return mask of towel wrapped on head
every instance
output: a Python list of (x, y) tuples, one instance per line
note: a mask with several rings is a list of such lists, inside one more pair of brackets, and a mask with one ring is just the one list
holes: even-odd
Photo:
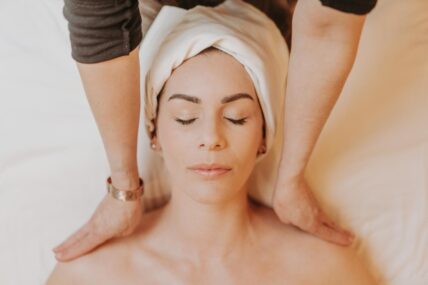
[(218, 49), (232, 56), (244, 66), (252, 80), (263, 112), (266, 134), (266, 153), (258, 157), (256, 165), (249, 179), (249, 196), (262, 204), (271, 207), (274, 189), (282, 150), (285, 92), (289, 53), (285, 40), (273, 21), (262, 12), (250, 4), (237, 0), (228, 0), (215, 7), (197, 6), (190, 10), (164, 5), (151, 25), (140, 46), (140, 64), (142, 99), (141, 100), (143, 108), (140, 125), (145, 127), (145, 131), (140, 131), (138, 150), (138, 161), (145, 187), (144, 202), (146, 212), (167, 202), (171, 193), (167, 173), (160, 156), (153, 152), (150, 147), (150, 139), (155, 128), (155, 122), (159, 94), (174, 69), (181, 65), (184, 61), (211, 47)]

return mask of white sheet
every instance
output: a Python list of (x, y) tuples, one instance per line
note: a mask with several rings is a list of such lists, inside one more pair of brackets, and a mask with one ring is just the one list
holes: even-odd
[[(323, 205), (336, 219), (352, 228), (360, 237), (357, 248), (360, 254), (368, 256), (381, 284), (400, 285), (424, 285), (428, 283), (428, 91), (428, 0), (380, 0), (378, 6), (368, 18), (356, 63), (344, 90), (323, 131), (309, 164), (307, 178)], [(109, 172), (101, 140), (82, 88), (77, 70), (71, 57), (66, 22), (62, 15), (62, 0), (25, 1), (21, 0), (1, 0), (0, 6), (0, 284), (43, 284), (56, 261), (50, 250), (88, 219), (105, 192), (104, 180)], [(152, 17), (156, 10), (153, 5)]]

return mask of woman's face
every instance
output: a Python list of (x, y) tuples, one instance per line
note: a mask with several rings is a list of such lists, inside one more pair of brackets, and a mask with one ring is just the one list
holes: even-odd
[(248, 74), (242, 65), (230, 55), (214, 50), (194, 57), (186, 61), (174, 71), (166, 83), (159, 104), (155, 141), (164, 160), (167, 169), (170, 174), (173, 191), (179, 189), (198, 202), (210, 204), (228, 200), (232, 197), (245, 191), (244, 186), (254, 167), (258, 151), (263, 142), (262, 134), (263, 118), (253, 84)]

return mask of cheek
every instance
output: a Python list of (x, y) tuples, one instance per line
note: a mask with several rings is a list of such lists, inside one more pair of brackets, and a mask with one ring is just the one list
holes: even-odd
[(191, 139), (189, 135), (183, 135), (183, 130), (180, 130), (180, 126), (174, 121), (163, 116), (160, 116), (158, 123), (158, 142), (161, 148), (161, 154), (164, 158), (164, 161), (170, 165), (176, 165), (185, 161), (185, 158), (191, 154), (190, 147), (190, 143)]
[(247, 167), (251, 168), (255, 162), (257, 156), (257, 152), (261, 143), (262, 139), (262, 123), (258, 121), (253, 122), (248, 126), (242, 127), (242, 129), (235, 128), (235, 130), (230, 132), (229, 137), (229, 146), (239, 164), (243, 167)]

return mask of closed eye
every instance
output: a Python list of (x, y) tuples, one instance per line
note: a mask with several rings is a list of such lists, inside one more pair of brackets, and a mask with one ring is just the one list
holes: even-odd
[(247, 117), (240, 119), (235, 120), (235, 119), (228, 118), (224, 117), (228, 120), (234, 124), (239, 125), (244, 125), (247, 121)]
[(183, 125), (187, 125), (193, 123), (197, 118), (190, 119), (188, 120), (183, 120), (178, 118), (174, 119), (181, 124)]
[[(225, 117), (225, 119), (226, 119), (234, 124), (239, 125), (244, 125), (247, 121), (247, 117), (240, 119), (234, 119)], [(194, 122), (197, 118), (193, 118), (188, 120), (184, 120), (177, 118), (174, 120), (183, 125), (188, 125)]]

